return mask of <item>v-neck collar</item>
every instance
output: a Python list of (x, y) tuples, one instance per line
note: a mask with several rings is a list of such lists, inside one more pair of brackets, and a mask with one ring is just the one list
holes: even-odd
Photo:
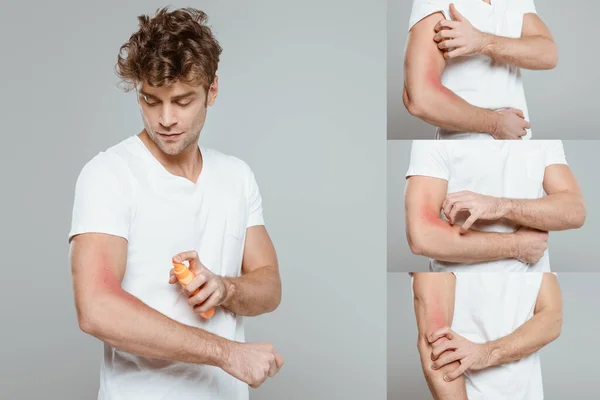
[(205, 176), (207, 172), (207, 165), (209, 164), (208, 160), (207, 153), (203, 147), (198, 144), (197, 148), (198, 148), (201, 154), (202, 160), (202, 168), (200, 173), (195, 183), (187, 178), (174, 174), (167, 170), (163, 164), (158, 160), (154, 156), (137, 134), (133, 136), (133, 140), (137, 142), (142, 149), (145, 154), (150, 158), (150, 162), (164, 175), (168, 176), (169, 178), (185, 182), (186, 185), (193, 186), (199, 186), (202, 181), (205, 180)]

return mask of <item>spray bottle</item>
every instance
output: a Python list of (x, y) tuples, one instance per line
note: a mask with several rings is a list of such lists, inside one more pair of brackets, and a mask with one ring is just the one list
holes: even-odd
[[(179, 282), (183, 286), (185, 286), (191, 282), (195, 276), (187, 267), (185, 264), (173, 262), (174, 272)], [(215, 311), (213, 307), (207, 311), (200, 314), (203, 318), (208, 319), (213, 316)], [(199, 292), (200, 288), (199, 288), (189, 297), (193, 296)]]

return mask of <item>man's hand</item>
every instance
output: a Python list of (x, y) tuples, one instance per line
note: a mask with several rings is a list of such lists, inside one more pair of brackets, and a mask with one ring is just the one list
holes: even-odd
[[(196, 276), (184, 289), (190, 297), (188, 298), (188, 302), (193, 308), (195, 313), (200, 314), (204, 313), (212, 308), (220, 305), (227, 299), (228, 293), (228, 289), (223, 279), (219, 276), (213, 273), (200, 262), (198, 255), (196, 251), (189, 251), (180, 253), (173, 257), (173, 261), (180, 263), (185, 260), (189, 260), (189, 269)], [(173, 284), (178, 282), (173, 269), (171, 269), (170, 274), (169, 283)], [(197, 289), (201, 289), (195, 295), (191, 296)]]
[(257, 388), (264, 383), (267, 377), (272, 377), (278, 373), (284, 363), (284, 359), (274, 348), (271, 344), (265, 343), (248, 343), (232, 342), (228, 347), (228, 351), (222, 366), (223, 370), (238, 379), (246, 383), (253, 388)]
[(498, 118), (496, 125), (491, 134), (496, 140), (519, 140), (527, 134), (526, 129), (530, 129), (530, 123), (524, 119), (524, 115), (522, 111), (514, 108), (506, 108), (496, 111)]
[[(444, 380), (450, 382), (462, 375), (467, 370), (477, 370), (486, 368), (489, 364), (491, 356), (491, 352), (487, 345), (474, 343), (459, 335), (453, 331), (448, 327), (443, 327), (429, 336), (429, 340), (432, 346), (432, 360), (434, 361), (430, 368), (435, 370), (456, 361), (460, 361), (460, 366), (455, 369), (444, 376)], [(437, 341), (443, 337), (449, 338), (449, 340)]]
[(537, 263), (541, 258), (547, 248), (548, 232), (537, 230), (526, 227), (522, 227), (515, 232), (517, 239), (516, 251), (514, 257), (520, 261), (525, 263), (532, 264)]
[(436, 33), (432, 39), (438, 44), (438, 48), (443, 51), (444, 59), (452, 59), (461, 56), (469, 56), (482, 53), (489, 41), (489, 35), (483, 33), (476, 28), (463, 16), (459, 13), (453, 4), (450, 4), (450, 13), (452, 20), (440, 20), (434, 28)]
[(505, 216), (508, 211), (505, 206), (506, 202), (503, 199), (484, 195), (468, 191), (458, 191), (447, 195), (442, 205), (443, 211), (449, 222), (454, 225), (457, 214), (461, 211), (467, 211), (471, 214), (461, 227), (461, 233), (466, 233), (473, 223), (479, 219), (486, 220), (497, 220)]

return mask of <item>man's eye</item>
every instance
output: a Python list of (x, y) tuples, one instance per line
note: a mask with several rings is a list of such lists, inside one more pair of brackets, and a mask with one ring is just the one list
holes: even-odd
[(186, 103), (181, 103), (179, 102), (176, 104), (182, 107), (185, 107), (189, 105), (192, 102), (190, 101)]

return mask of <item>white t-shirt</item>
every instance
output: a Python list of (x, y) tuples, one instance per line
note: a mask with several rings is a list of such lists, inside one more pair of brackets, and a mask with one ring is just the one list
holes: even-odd
[[(483, 343), (498, 339), (512, 333), (532, 317), (543, 277), (543, 273), (530, 273), (526, 274), (516, 273), (455, 273), (456, 279), (455, 302), (452, 329), (465, 338), (476, 343)], [(535, 352), (521, 360), (477, 371), (468, 371), (464, 373), (468, 400), (543, 400), (542, 376), (539, 353)]]
[[(448, 60), (440, 80), (444, 86), (472, 105), (493, 110), (510, 107), (522, 110), (528, 122), (529, 118), (520, 68), (497, 62), (485, 55), (466, 56)], [(453, 2), (456, 8), (474, 27), (483, 32), (505, 37), (516, 38), (521, 36), (524, 13), (536, 13), (534, 0), (492, 0), (491, 5), (481, 0), (414, 0), (409, 23), (409, 30), (419, 21), (436, 12), (442, 12), (446, 19), (450, 19), (449, 4)], [(492, 135), (477, 133), (453, 133), (444, 129), (437, 129), (437, 137), (441, 139), (493, 139)], [(527, 130), (527, 134), (522, 139), (531, 139), (531, 130)]]
[[(213, 272), (222, 276), (239, 277), (247, 227), (263, 224), (261, 197), (252, 171), (242, 160), (202, 147), (203, 169), (196, 183), (168, 172), (146, 147), (138, 136), (134, 135), (95, 156), (83, 167), (76, 184), (71, 230), (68, 236), (89, 232), (99, 232), (119, 236), (128, 240), (126, 271), (122, 283), (123, 288), (146, 304), (180, 323), (200, 328), (230, 340), (244, 341), (243, 319), (218, 306), (212, 319), (205, 320), (198, 316), (188, 304), (180, 285), (168, 283), (172, 256), (183, 251), (196, 250), (202, 263)], [(114, 348), (105, 343), (98, 400), (220, 399), (237, 400), (248, 398), (248, 385), (213, 366), (172, 362), (143, 358)]]
[[(406, 177), (418, 175), (442, 179), (448, 182), (448, 194), (465, 190), (489, 196), (517, 199), (537, 199), (544, 196), (543, 182), (546, 167), (555, 164), (567, 164), (562, 143), (558, 140), (504, 141), (483, 141), (415, 140), (412, 144), (410, 163)], [(467, 264), (446, 262), (430, 259), (429, 265), (430, 271), (480, 271), (493, 272), (550, 271), (549, 255), (547, 250), (543, 256), (536, 264), (526, 264), (514, 259), (509, 259)], [(503, 219), (495, 221), (476, 221), (470, 229), (486, 232), (514, 232), (520, 227), (509, 221)], [(455, 223), (461, 225), (469, 214), (464, 212), (458, 214)], [(447, 220), (444, 214), (440, 209), (440, 218)]]

